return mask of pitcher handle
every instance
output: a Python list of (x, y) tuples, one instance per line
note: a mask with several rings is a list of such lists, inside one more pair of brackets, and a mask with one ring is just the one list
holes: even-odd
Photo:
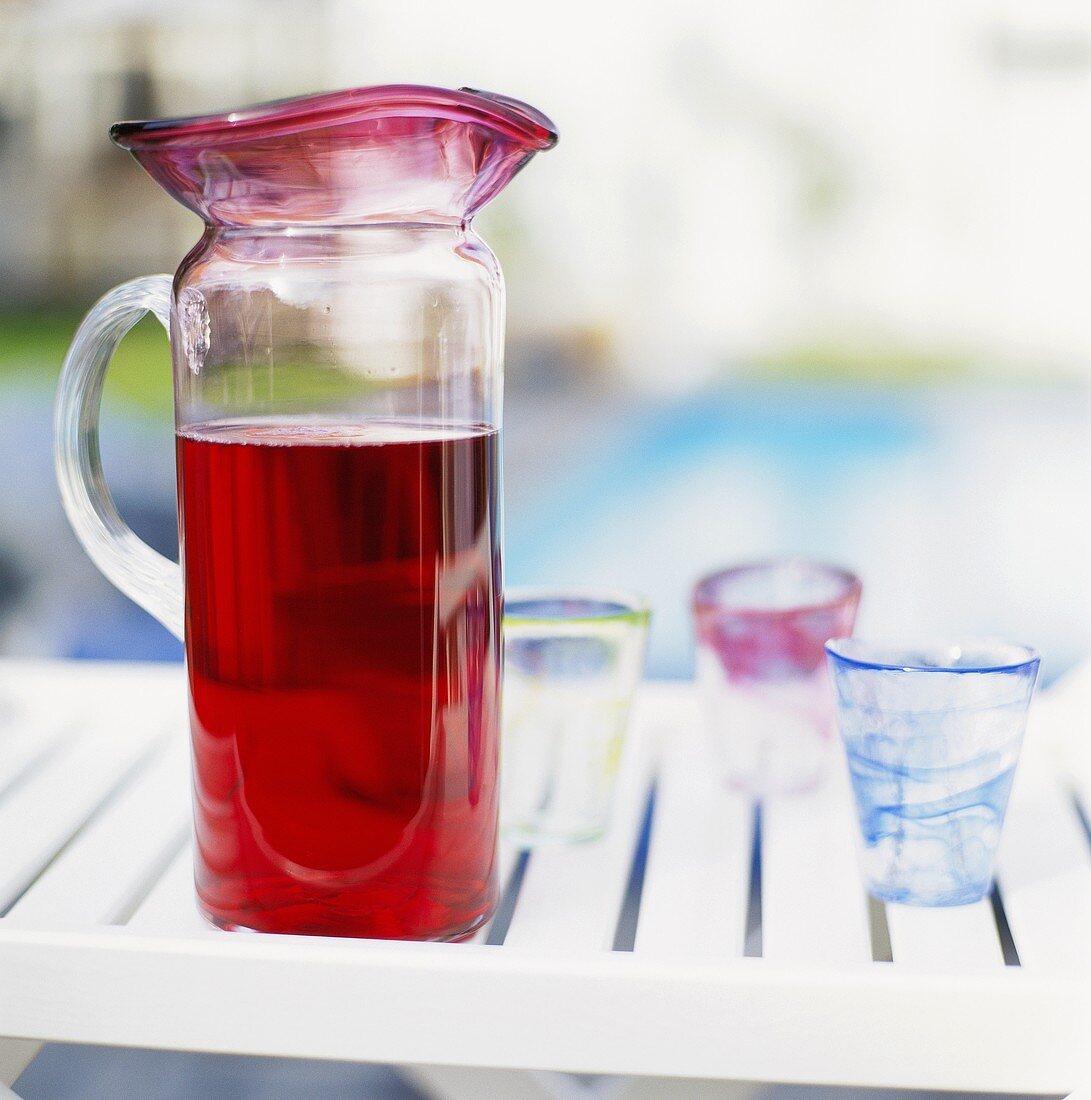
[(81, 544), (102, 573), (119, 589), (182, 640), (184, 633), (184, 600), (181, 568), (139, 539), (122, 518), (104, 480), (99, 443), (99, 418), (104, 379), (109, 362), (125, 334), (147, 313), (153, 313), (167, 331), (169, 339), (172, 283), (169, 275), (157, 275), (134, 279), (111, 290), (94, 305), (75, 333), (61, 370), (54, 410), (54, 457), (56, 474), (65, 511)]

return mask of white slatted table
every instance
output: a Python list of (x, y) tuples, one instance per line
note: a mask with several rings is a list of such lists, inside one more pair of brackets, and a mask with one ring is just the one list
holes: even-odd
[[(504, 854), (508, 888), (497, 924), (468, 945), (414, 944), (222, 933), (205, 926), (194, 909), (190, 871), (187, 741), (181, 670), (150, 666), (7, 662), (0, 665), (0, 1030), (0, 1080), (11, 1081), (37, 1040), (460, 1067), (964, 1090), (1061, 1094), (1078, 1086), (1091, 1065), (1091, 845), (1074, 795), (1029, 746), (1013, 797), (996, 898), (976, 906), (941, 911), (869, 905), (855, 869), (852, 811), (839, 769), (818, 793), (754, 807), (719, 787), (704, 743), (691, 685), (647, 684), (639, 699), (611, 832), (597, 845)], [(512, 1082), (491, 1091), (465, 1068), (452, 1071), (450, 1095), (516, 1096)]]

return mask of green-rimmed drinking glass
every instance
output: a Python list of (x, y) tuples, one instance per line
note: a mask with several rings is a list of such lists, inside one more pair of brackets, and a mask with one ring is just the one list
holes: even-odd
[(606, 828), (634, 692), (641, 676), (650, 611), (642, 599), (628, 594), (590, 590), (514, 589), (506, 593), (504, 618), (505, 652), (502, 751), (501, 818), (507, 836), (522, 845), (590, 840), (601, 836)]

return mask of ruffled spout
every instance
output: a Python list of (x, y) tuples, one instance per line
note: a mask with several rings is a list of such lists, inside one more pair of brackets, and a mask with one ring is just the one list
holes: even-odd
[(352, 224), (370, 222), (456, 222), (467, 220), (496, 195), (535, 154), (556, 144), (557, 131), (548, 118), (525, 103), (491, 93), (407, 85), (389, 85), (341, 91), (273, 102), (215, 115), (114, 124), (111, 139), (131, 153), (168, 193), (213, 225)]

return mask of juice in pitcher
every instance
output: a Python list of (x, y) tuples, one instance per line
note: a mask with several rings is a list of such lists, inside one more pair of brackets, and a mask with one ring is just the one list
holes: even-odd
[(456, 935), (477, 925), (493, 903), (492, 860), (496, 839), (500, 587), (496, 489), (496, 432), (486, 429), (400, 425), (226, 423), (189, 430), (178, 441), (196, 791), (197, 886), (206, 909), (221, 925), (334, 934), (350, 929), (376, 936), (414, 937), (424, 929)]

